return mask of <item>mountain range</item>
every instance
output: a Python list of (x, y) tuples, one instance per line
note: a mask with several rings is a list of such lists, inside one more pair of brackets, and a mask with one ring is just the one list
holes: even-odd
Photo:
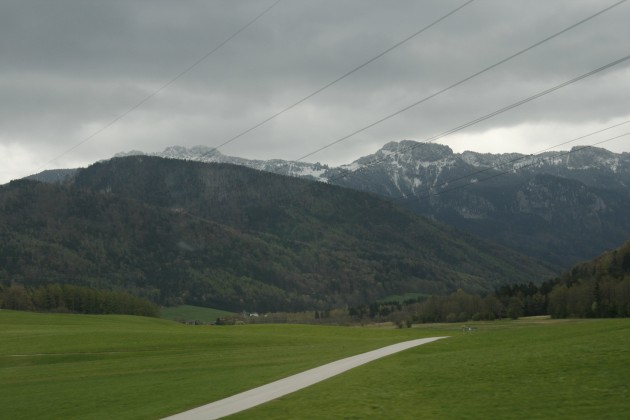
[(568, 267), (580, 261), (592, 258), (605, 250), (614, 248), (630, 238), (630, 153), (616, 154), (603, 149), (588, 147), (575, 147), (569, 152), (550, 152), (535, 156), (512, 154), (494, 155), (469, 152), (455, 154), (447, 146), (409, 142), (388, 144), (374, 155), (365, 157), (355, 162), (355, 173), (347, 177), (336, 178), (336, 184), (374, 193), (395, 200), (416, 212), (505, 245), (560, 267)]
[(542, 280), (621, 244), (630, 236), (630, 154), (578, 146), (567, 152), (549, 152), (541, 155), (458, 153), (443, 145), (403, 141), (389, 143), (375, 153), (339, 167), (301, 162), (250, 160), (226, 156), (214, 149), (173, 147), (153, 156), (133, 151), (82, 169), (51, 170), (0, 187), (0, 282), (32, 284), (63, 282), (107, 289), (122, 289), (166, 305), (188, 303), (234, 310), (296, 310), (360, 304), (399, 293), (441, 294), (460, 289), (485, 293), (503, 285)]
[[(612, 249), (630, 238), (630, 153), (617, 154), (601, 148), (577, 146), (568, 151), (545, 152), (534, 156), (515, 153), (493, 154), (467, 151), (459, 154), (444, 145), (406, 140), (388, 143), (375, 153), (339, 167), (330, 167), (326, 165), (278, 160), (251, 160), (223, 155), (216, 149), (200, 146), (189, 148), (175, 146), (151, 155), (169, 158), (206, 162), (229, 163), (278, 174), (320, 181), (378, 195), (407, 207), (417, 213), (504, 245), (563, 269)], [(118, 155), (146, 155), (136, 151)]]
[(391, 295), (409, 292), (439, 294), (461, 288), (473, 292), (491, 291), (500, 285), (544, 278), (554, 273), (548, 266), (501, 246), (426, 219), (374, 195), (322, 183), (278, 175), (229, 164), (212, 164), (147, 156), (132, 156), (111, 159), (77, 171), (66, 184), (50, 184), (26, 180), (15, 181), (0, 187), (0, 227), (3, 237), (0, 247), (0, 281), (17, 281), (28, 285), (59, 282), (130, 291), (163, 304), (187, 303), (233, 310), (295, 310), (360, 304)]

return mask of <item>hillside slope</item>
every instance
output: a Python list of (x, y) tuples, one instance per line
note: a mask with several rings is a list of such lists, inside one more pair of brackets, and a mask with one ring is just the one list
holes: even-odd
[[(570, 151), (545, 152), (535, 156), (515, 153), (496, 154), (471, 152), (455, 153), (448, 146), (404, 140), (388, 143), (375, 153), (361, 158), (350, 164), (335, 167), (314, 163), (277, 160), (252, 160), (224, 155), (214, 148), (199, 146), (188, 148), (176, 146), (148, 155), (136, 150), (120, 156), (153, 156), (193, 161), (234, 164), (268, 172), (319, 181), (376, 194), (404, 205), (415, 212), (511, 248), (564, 270), (581, 261), (590, 259), (626, 240), (630, 233), (630, 153), (612, 153), (602, 148), (576, 146)], [(30, 178), (47, 182), (71, 182), (75, 174), (71, 170), (46, 171)]]
[(630, 316), (630, 240), (622, 246), (603, 254), (591, 261), (579, 264), (563, 275), (553, 281), (554, 286), (548, 295), (548, 312), (555, 317), (600, 317), (605, 318)]
[(291, 310), (363, 303), (389, 294), (408, 292), (441, 293), (460, 288), (472, 291), (491, 290), (499, 284), (538, 280), (550, 274), (547, 268), (514, 252), (420, 217), (370, 195), (337, 187), (269, 174), (233, 165), (207, 164), (149, 157), (127, 157), (96, 164), (78, 173), (73, 185), (63, 187), (27, 181), (13, 182), (0, 188), (0, 226), (3, 233), (0, 254), (0, 280), (30, 283), (60, 281), (123, 288), (167, 304), (186, 303), (236, 310)]

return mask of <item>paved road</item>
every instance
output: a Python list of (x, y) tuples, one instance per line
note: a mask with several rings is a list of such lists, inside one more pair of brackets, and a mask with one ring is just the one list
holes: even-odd
[(359, 366), (383, 357), (411, 348), (438, 340), (447, 337), (434, 337), (408, 341), (384, 347), (379, 349), (340, 360), (297, 374), (239, 394), (169, 417), (168, 420), (205, 420), (216, 419), (242, 411), (267, 402), (304, 388)]

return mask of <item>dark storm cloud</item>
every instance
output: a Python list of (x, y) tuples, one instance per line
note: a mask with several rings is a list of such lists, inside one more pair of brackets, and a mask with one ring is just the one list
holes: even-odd
[[(259, 20), (154, 97), (81, 146), (50, 163), (53, 159), (99, 130), (157, 90), (268, 7), (274, 1), (12, 1), (2, 0), (0, 18), (0, 152), (3, 168), (0, 183), (40, 168), (87, 164), (125, 150), (159, 151), (170, 145), (218, 145), (299, 100), (464, 3), (460, 1), (282, 1)], [(614, 3), (595, 0), (522, 1), (477, 0), (432, 28), (302, 104), (224, 147), (223, 153), (254, 158), (298, 158), (456, 82)], [(350, 162), (392, 140), (427, 138), (589, 71), (628, 54), (630, 4), (626, 3), (464, 84), (308, 159), (334, 163)], [(467, 130), (458, 137), (441, 140), (454, 147), (495, 151), (528, 151), (537, 142), (527, 140), (527, 132), (549, 132), (549, 145), (595, 125), (630, 117), (630, 66), (626, 63)], [(483, 142), (497, 132), (507, 137), (498, 144)], [(617, 143), (610, 147), (630, 152), (630, 145)]]

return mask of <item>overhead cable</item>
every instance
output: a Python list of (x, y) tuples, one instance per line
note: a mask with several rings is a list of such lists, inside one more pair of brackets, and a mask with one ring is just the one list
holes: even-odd
[[(430, 137), (423, 142), (401, 150), (397, 153), (404, 153), (419, 147), (424, 143), (428, 143), (455, 133), (484, 121), (539, 98), (567, 86), (622, 63), (630, 59), (630, 54), (598, 68), (581, 75), (531, 96), (495, 111), (434, 136)], [(384, 161), (387, 158), (383, 157), (372, 160), (364, 165), (356, 171), (349, 171), (331, 179), (332, 181), (349, 176), (366, 168)]]
[(299, 105), (339, 82), (354, 73), (399, 47), (449, 17), (476, 0), (469, 0), (426, 26), (403, 39), (356, 67), (321, 87), (294, 103), (286, 107), (251, 127), (245, 130), (211, 149), (213, 150), (205, 154), (210, 153), (238, 139)]
[(282, 0), (277, 0), (266, 8), (243, 26), (216, 46), (166, 82), (157, 89), (136, 103), (121, 114), (114, 118), (104, 125), (68, 149), (53, 158), (38, 168), (38, 172), (53, 162), (81, 146), (112, 126), (143, 105), (175, 82), (203, 62), (237, 36), (248, 28), (266, 14)]
[(415, 102), (374, 122), (336, 140), (326, 145), (295, 159), (295, 161), (301, 161), (306, 158), (316, 154), (373, 127), (382, 123), (441, 94), (470, 80), (515, 58), (575, 28), (625, 2), (627, 0), (621, 0), (579, 21), (515, 53), (475, 73), (434, 93)]

